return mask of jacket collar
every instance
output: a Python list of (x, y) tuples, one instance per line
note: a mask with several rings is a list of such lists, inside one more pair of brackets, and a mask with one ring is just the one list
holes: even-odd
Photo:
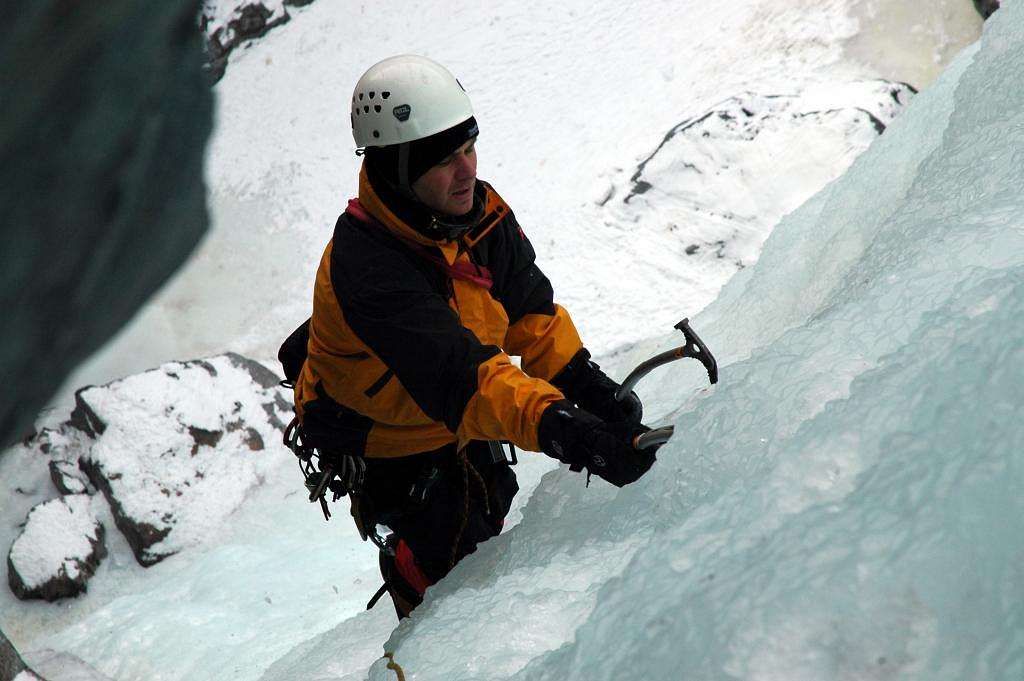
[(431, 239), (415, 229), (405, 220), (400, 217), (392, 208), (388, 206), (374, 187), (369, 178), (365, 164), (360, 170), (359, 179), (359, 202), (366, 211), (377, 221), (396, 236), (405, 241), (421, 246), (439, 249), (448, 265), (454, 263), (460, 251), (461, 238), (457, 241), (448, 241)]

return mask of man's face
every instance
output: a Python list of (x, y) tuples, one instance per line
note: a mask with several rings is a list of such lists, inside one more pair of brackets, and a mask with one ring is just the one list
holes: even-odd
[(419, 201), (435, 211), (454, 216), (464, 215), (472, 208), (477, 162), (475, 147), (475, 137), (464, 144), (452, 154), (430, 169), (412, 184), (413, 193)]

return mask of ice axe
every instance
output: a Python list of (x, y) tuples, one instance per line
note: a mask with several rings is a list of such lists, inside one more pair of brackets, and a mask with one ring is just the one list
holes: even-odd
[[(684, 345), (657, 355), (641, 363), (629, 373), (614, 396), (619, 401), (629, 394), (641, 379), (657, 367), (687, 357), (698, 360), (706, 368), (711, 385), (717, 383), (718, 379), (717, 363), (713, 355), (697, 334), (690, 328), (688, 318), (684, 318), (673, 327), (683, 332), (686, 341)], [(662, 444), (670, 439), (675, 428), (670, 425), (643, 433), (634, 439), (634, 448), (639, 450)]]

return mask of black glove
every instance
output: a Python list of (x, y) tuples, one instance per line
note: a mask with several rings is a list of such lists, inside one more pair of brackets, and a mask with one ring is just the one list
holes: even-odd
[(631, 392), (620, 401), (615, 400), (615, 394), (621, 386), (606, 375), (595, 362), (590, 361), (591, 354), (584, 348), (575, 355), (561, 372), (551, 380), (552, 385), (558, 388), (568, 399), (587, 411), (608, 422), (627, 422), (639, 425), (642, 419), (642, 404), (635, 392)]
[(650, 469), (655, 461), (656, 445), (640, 451), (633, 448), (633, 442), (636, 436), (651, 430), (644, 425), (625, 422), (606, 422), (583, 410), (577, 408), (567, 401), (558, 401), (549, 406), (542, 415), (538, 430), (539, 441), (543, 451), (550, 456), (568, 464), (573, 471), (587, 470), (618, 487), (634, 482)]

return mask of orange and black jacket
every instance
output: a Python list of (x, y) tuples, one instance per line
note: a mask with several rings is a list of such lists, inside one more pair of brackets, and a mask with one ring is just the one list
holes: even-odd
[[(549, 382), (583, 346), (567, 311), (554, 303), (551, 284), (537, 266), (533, 249), (508, 206), (488, 184), (478, 180), (475, 194), (483, 204), (483, 217), (457, 242), (434, 241), (411, 229), (380, 198), (363, 171), (360, 176), (359, 205), (341, 216), (317, 270), (307, 358), (295, 387), (296, 407), (309, 443), (322, 449), (369, 457), (399, 457), (475, 440), (508, 440), (525, 449), (538, 451), (537, 430), (543, 409), (564, 396)], [(509, 355), (521, 356), (521, 370), (510, 361)], [(464, 270), (481, 276), (452, 276)]]

